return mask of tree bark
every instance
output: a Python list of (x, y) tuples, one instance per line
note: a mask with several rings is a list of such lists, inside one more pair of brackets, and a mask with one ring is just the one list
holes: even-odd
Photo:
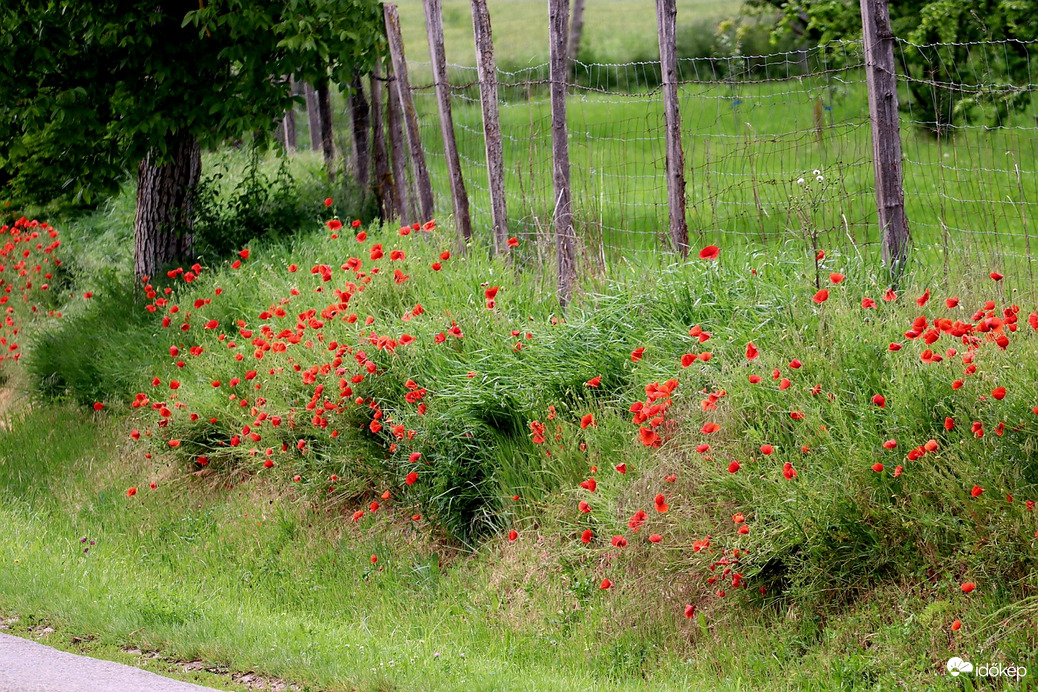
[(329, 84), (325, 82), (317, 87), (317, 96), (320, 118), (320, 141), (326, 170), (331, 178), (335, 177), (336, 171), (334, 138)]
[(138, 166), (137, 206), (134, 227), (134, 266), (136, 278), (153, 277), (163, 266), (188, 260), (192, 250), (194, 215), (193, 201), (201, 170), (200, 144), (194, 138), (178, 138), (169, 142), (167, 148), (168, 161), (160, 163), (158, 153), (151, 150)]
[(368, 132), (371, 126), (370, 109), (369, 104), (365, 97), (362, 79), (360, 73), (355, 73), (351, 82), (351, 93), (349, 99), (353, 125), (354, 173), (357, 182), (362, 185), (366, 185), (368, 181), (370, 164), (368, 140)]

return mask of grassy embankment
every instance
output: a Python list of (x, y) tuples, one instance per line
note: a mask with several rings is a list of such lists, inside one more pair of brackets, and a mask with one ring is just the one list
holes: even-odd
[[(915, 266), (896, 301), (881, 300), (886, 286), (856, 255), (830, 252), (819, 269), (800, 252), (750, 256), (723, 249), (719, 260), (668, 266), (663, 260), (590, 280), (561, 322), (532, 248), (521, 244), (512, 265), (473, 253), (428, 266), (449, 244), (449, 228), (422, 240), (373, 228), (362, 245), (345, 228), (337, 241), (317, 232), (281, 245), (257, 245), (239, 270), (215, 261), (190, 284), (173, 279), (169, 300), (185, 310), (147, 312), (115, 283), (99, 283), (88, 301), (78, 284), (60, 319), (35, 318), (16, 302), (26, 365), (51, 398), (12, 411), (0, 444), (0, 611), (57, 627), (52, 637), (86, 636), (103, 652), (129, 645), (335, 689), (859, 689), (885, 687), (960, 689), (964, 682), (943, 675), (947, 657), (1028, 665), (1035, 663), (1035, 515), (1024, 502), (1038, 498), (1034, 449), (1038, 341), (1026, 319), (1035, 302), (1027, 281), (1012, 275), (997, 283), (970, 266), (944, 280)], [(986, 315), (972, 319), (987, 299), (1023, 308), (1005, 351), (981, 332), (975, 345), (976, 374), (964, 374), (967, 345), (945, 332), (933, 347), (944, 360), (922, 363), (924, 344), (903, 335), (918, 314), (992, 326)], [(295, 332), (296, 314), (338, 302), (330, 290), (363, 284), (346, 311), (302, 328), (305, 338), (264, 356), (259, 368), (236, 320)], [(632, 424), (629, 406), (646, 396), (646, 384), (677, 380), (659, 424)], [(306, 382), (291, 368), (327, 363), (332, 340), (345, 350), (344, 376), (366, 373), (346, 397), (334, 369)], [(316, 397), (330, 426), (312, 425), (305, 407), (319, 383), (329, 388)], [(382, 351), (367, 338), (370, 331), (415, 342)], [(426, 391), (424, 416), (405, 397), (409, 378)], [(204, 346), (179, 369), (168, 347)], [(263, 439), (227, 446), (247, 422)], [(639, 444), (639, 426), (659, 431), (660, 447)], [(413, 442), (394, 439), (388, 419), (416, 432)], [(351, 255), (363, 258), (363, 275), (337, 267)], [(531, 439), (531, 420), (547, 424), (545, 443)], [(484, 305), (486, 285), (501, 286), (493, 310)], [(436, 343), (454, 319), (465, 335)], [(269, 416), (293, 413), (296, 425), (271, 426)], [(379, 511), (349, 518), (387, 491)], [(171, 414), (165, 428), (151, 402), (165, 402)], [(640, 508), (649, 515), (639, 532), (628, 522)], [(367, 252), (383, 242), (388, 257), (372, 263)], [(936, 447), (906, 461), (906, 454), (932, 439)], [(816, 280), (831, 291), (827, 301), (815, 303)], [(695, 324), (712, 334), (704, 343), (688, 334)], [(197, 313), (188, 332), (178, 329), (187, 310)], [(914, 303), (927, 287), (934, 295), (924, 309)], [(762, 355), (749, 362), (745, 346), (752, 340)], [(329, 263), (329, 283), (309, 267)], [(652, 508), (657, 493), (665, 493), (666, 513)], [(282, 303), (286, 317), (257, 314)], [(682, 354), (712, 353), (683, 367)], [(36, 283), (26, 300), (45, 303)], [(130, 410), (136, 392), (150, 404)], [(596, 476), (594, 493), (577, 483)], [(104, 402), (101, 413), (77, 404)], [(407, 258), (386, 261), (395, 247)]]

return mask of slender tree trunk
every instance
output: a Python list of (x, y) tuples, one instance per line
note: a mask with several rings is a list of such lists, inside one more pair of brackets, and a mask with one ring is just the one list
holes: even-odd
[(362, 78), (359, 73), (355, 73), (351, 81), (350, 108), (352, 116), (353, 131), (354, 165), (354, 175), (359, 184), (365, 185), (368, 181), (370, 161), (368, 139), (368, 132), (371, 126), (370, 108), (364, 93)]
[(315, 152), (321, 148), (321, 141), (320, 137), (321, 127), (321, 121), (317, 95), (312, 85), (307, 82), (304, 86), (304, 94), (306, 102), (309, 128), (310, 149)]
[(200, 144), (192, 138), (180, 138), (168, 144), (169, 161), (158, 165), (156, 153), (152, 150), (139, 164), (136, 214), (134, 226), (135, 251), (134, 256), (135, 275), (139, 278), (146, 276), (153, 277), (163, 266), (189, 259), (192, 247), (194, 218), (193, 199), (201, 171)]
[[(284, 137), (284, 142), (286, 150), (292, 152), (296, 151), (297, 147), (297, 141), (295, 111), (294, 107), (285, 111), (282, 121), (282, 129)], [(294, 96), (297, 92), (297, 86), (294, 77), (290, 77), (290, 90)]]
[(326, 169), (330, 177), (334, 178), (336, 171), (334, 138), (329, 84), (325, 82), (317, 87), (317, 94), (320, 117), (320, 140)]
[(391, 218), (395, 207), (392, 176), (389, 172), (389, 166), (383, 112), (383, 85), (380, 65), (376, 64), (374, 69), (369, 78), (371, 99), (372, 143), (371, 188), (375, 192), (380, 208), (380, 212), (383, 219)]

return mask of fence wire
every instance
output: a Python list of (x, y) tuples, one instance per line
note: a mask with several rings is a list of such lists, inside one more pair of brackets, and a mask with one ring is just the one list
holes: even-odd
[[(679, 60), (679, 96), (690, 244), (769, 245), (793, 241), (830, 247), (852, 245), (861, 253), (879, 251), (867, 85), (861, 41), (840, 41), (804, 50), (763, 55)], [(906, 209), (914, 245), (948, 251), (986, 252), (1007, 259), (1031, 256), (1032, 215), (1038, 202), (1038, 109), (1035, 42), (918, 45), (896, 41)], [(669, 247), (663, 106), (660, 63), (590, 64), (575, 62), (567, 100), (574, 219), (584, 257), (607, 263), (640, 250)], [(548, 66), (544, 63), (516, 72), (498, 70), (500, 108), (510, 235), (550, 246), (552, 236), (553, 188)], [(449, 71), (456, 136), (476, 234), (490, 238), (490, 203), (476, 68), (452, 64)], [(427, 78), (412, 87), (439, 210), (450, 212), (450, 190), (432, 83)], [(413, 62), (414, 74), (430, 75), (428, 63)]]

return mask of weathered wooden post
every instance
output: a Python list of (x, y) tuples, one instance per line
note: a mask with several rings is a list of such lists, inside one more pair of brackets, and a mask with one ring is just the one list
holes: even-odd
[(459, 244), (463, 249), (472, 234), (468, 196), (464, 183), (454, 130), (444, 43), (441, 0), (424, 0), (426, 22), (432, 69), (434, 77), (442, 136), (450, 183), (455, 221), (459, 235)]
[(434, 204), (431, 183), (421, 142), (419, 124), (408, 78), (398, 10), (397, 5), (386, 3), (384, 7), (385, 23), (395, 79), (395, 86), (406, 130), (411, 161), (417, 192), (419, 211), (423, 222), (434, 218)]
[(891, 31), (888, 0), (860, 0), (862, 20), (869, 107), (873, 148), (876, 202), (882, 241), (882, 259), (896, 281), (906, 262), (909, 239), (909, 230), (904, 204), (901, 146), (893, 35)]
[(569, 0), (549, 0), (550, 88), (553, 153), (553, 175), (555, 202), (554, 212), (558, 279), (558, 300), (564, 308), (571, 299), (575, 282), (576, 267), (575, 248), (576, 242), (572, 216), (566, 104), (568, 65), (567, 43), (568, 39)]
[(398, 91), (395, 85), (396, 76), (391, 72), (387, 94), (387, 126), (389, 137), (393, 185), (393, 194), (401, 222), (405, 224), (411, 223), (414, 215), (414, 205), (408, 194), (408, 188), (406, 176), (406, 163), (404, 155), (404, 141), (401, 108), (399, 101)]
[(479, 81), (491, 210), (491, 220), (494, 232), (494, 246), (497, 253), (507, 252), (508, 223), (505, 190), (502, 136), (498, 108), (498, 86), (489, 12), (485, 0), (471, 0), (475, 41), (476, 58)]
[(684, 158), (681, 140), (681, 123), (678, 99), (678, 80), (676, 50), (676, 0), (656, 0), (659, 46), (663, 86), (666, 145), (666, 167), (669, 215), (669, 231), (673, 250), (686, 257), (689, 249), (685, 193)]

